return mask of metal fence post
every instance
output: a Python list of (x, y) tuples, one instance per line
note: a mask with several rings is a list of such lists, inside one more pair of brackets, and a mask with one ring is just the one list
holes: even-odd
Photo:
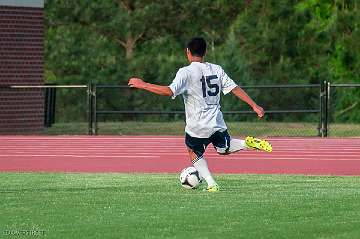
[(327, 135), (327, 124), (326, 126), (327, 118), (327, 96), (328, 98), (327, 89), (327, 81), (322, 81), (320, 85), (320, 119), (319, 136), (322, 137), (326, 137)]
[(88, 97), (88, 134), (91, 135), (96, 135), (97, 133), (96, 111), (96, 85), (91, 82), (88, 85), (88, 91), (87, 89)]
[(324, 128), (325, 132), (324, 137), (328, 137), (329, 129), (330, 111), (330, 90), (331, 86), (330, 82), (326, 82), (326, 97), (325, 114), (325, 120), (324, 124), (325, 126)]
[(88, 134), (91, 135), (92, 135), (93, 130), (92, 129), (92, 118), (93, 120), (92, 113), (93, 115), (92, 111), (93, 107), (92, 106), (92, 84), (90, 81), (87, 86), (87, 92), (88, 108)]
[[(45, 88), (45, 92), (44, 99), (45, 97), (44, 118), (44, 123), (45, 127), (51, 127), (55, 122), (55, 113), (56, 95), (56, 88)], [(50, 84), (47, 84), (47, 85), (51, 85)], [(52, 85), (54, 85), (55, 84), (51, 84)]]
[(324, 84), (321, 80), (320, 85), (320, 90), (319, 94), (320, 102), (320, 115), (319, 120), (318, 135), (319, 137), (323, 137), (323, 110), (324, 102), (323, 104), (324, 98)]
[(92, 87), (93, 93), (92, 91), (93, 103), (92, 101), (93, 105), (92, 116), (93, 117), (92, 121), (93, 125), (92, 130), (93, 135), (97, 135), (97, 128), (98, 130), (97, 123), (97, 88), (96, 84), (93, 84), (93, 89)]

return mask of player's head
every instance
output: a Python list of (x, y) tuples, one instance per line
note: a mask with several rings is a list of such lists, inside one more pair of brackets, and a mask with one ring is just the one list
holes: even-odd
[(201, 37), (194, 37), (196, 38), (192, 38), (187, 45), (187, 53), (189, 59), (189, 53), (194, 57), (204, 57), (206, 52), (206, 41)]

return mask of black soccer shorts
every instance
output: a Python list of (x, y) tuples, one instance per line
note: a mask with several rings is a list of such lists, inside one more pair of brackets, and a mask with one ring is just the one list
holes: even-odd
[(185, 142), (186, 146), (192, 150), (196, 154), (198, 158), (202, 156), (204, 153), (207, 147), (211, 142), (215, 148), (217, 148), (226, 149), (223, 151), (227, 152), (229, 150), (230, 144), (230, 136), (227, 131), (226, 129), (225, 131), (221, 132), (222, 131), (218, 131), (213, 134), (208, 138), (199, 138), (193, 137), (186, 133), (185, 138)]

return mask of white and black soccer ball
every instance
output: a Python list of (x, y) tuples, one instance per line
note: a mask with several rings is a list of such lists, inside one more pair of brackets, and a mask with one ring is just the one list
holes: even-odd
[(180, 182), (183, 187), (188, 189), (192, 189), (197, 188), (203, 179), (195, 167), (187, 167), (182, 170), (180, 174)]

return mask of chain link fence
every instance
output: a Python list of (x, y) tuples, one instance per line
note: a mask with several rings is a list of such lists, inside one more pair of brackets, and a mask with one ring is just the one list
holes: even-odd
[[(37, 128), (35, 132), (26, 130), (13, 132), (13, 134), (48, 134), (61, 135), (66, 134), (135, 135), (180, 135), (184, 134), (185, 121), (184, 108), (181, 96), (173, 100), (168, 97), (158, 96), (145, 91), (132, 89), (127, 86), (118, 86), (89, 84), (87, 85), (75, 85), (17, 86), (1, 86), (0, 91), (2, 103), (6, 103), (7, 108), (15, 102), (17, 106), (24, 104), (18, 109), (24, 109), (31, 101), (7, 101), (3, 99), (10, 90), (13, 98), (16, 91), (21, 99), (24, 91), (36, 91), (41, 109), (36, 112), (43, 114), (43, 127)], [(231, 94), (222, 97), (221, 104), (225, 120), (232, 135), (277, 136), (360, 136), (360, 125), (354, 122), (360, 122), (359, 109), (360, 84), (331, 84), (327, 81), (320, 84), (294, 85), (271, 85), (241, 86), (256, 102), (264, 108), (266, 113), (264, 119), (259, 119), (249, 106)], [(16, 116), (27, 122), (31, 121), (31, 115), (23, 113), (24, 110), (18, 110)], [(3, 123), (0, 127), (7, 127)], [(11, 131), (5, 131), (7, 135)]]
[(328, 130), (328, 136), (340, 136), (349, 137), (360, 136), (360, 124), (355, 122), (360, 122), (360, 101), (359, 103), (360, 95), (360, 84), (332, 84), (328, 83), (329, 94), (328, 111), (328, 124), (329, 122)]
[[(234, 135), (279, 136), (317, 136), (321, 135), (320, 129), (321, 103), (321, 89), (320, 85), (315, 84), (313, 85), (273, 85), (251, 86), (241, 86), (260, 105), (265, 109), (266, 113), (264, 119), (259, 119), (253, 111), (243, 102), (231, 94), (222, 97), (222, 110), (230, 131)], [(178, 135), (184, 133), (184, 108), (181, 96), (172, 101), (169, 97), (162, 97), (144, 91), (131, 89), (126, 86), (115, 86), (97, 85), (95, 91), (95, 106), (93, 114), (92, 131), (93, 134), (172, 134)], [(118, 121), (118, 127), (115, 126)]]

